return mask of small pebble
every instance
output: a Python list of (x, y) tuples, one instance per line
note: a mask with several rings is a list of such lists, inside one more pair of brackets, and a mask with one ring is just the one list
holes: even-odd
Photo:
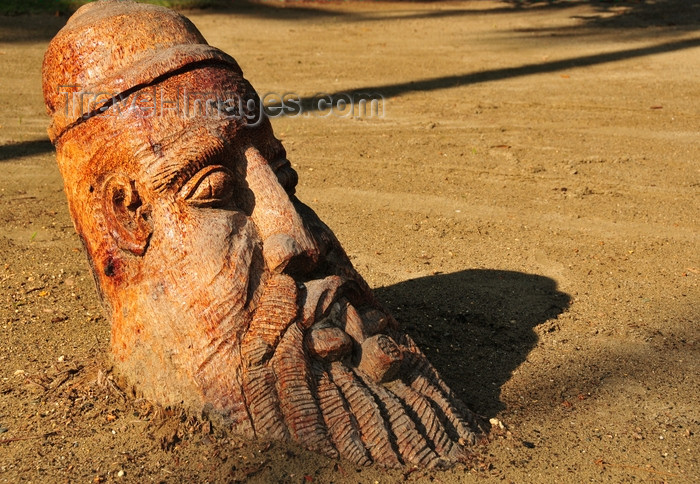
[(59, 362), (63, 362), (65, 360), (65, 356), (61, 355), (62, 356), (58, 357), (57, 361)]
[(505, 426), (499, 419), (495, 418), (491, 418), (489, 421), (489, 422), (493, 427), (497, 427), (502, 430), (505, 430)]
[(118, 477), (122, 477), (126, 474), (125, 473), (123, 470), (119, 470), (117, 474)]

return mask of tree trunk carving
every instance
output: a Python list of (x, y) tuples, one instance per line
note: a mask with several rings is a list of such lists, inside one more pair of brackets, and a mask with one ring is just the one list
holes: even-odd
[(111, 349), (116, 368), (140, 394), (159, 403), (221, 414), (243, 435), (295, 441), (314, 451), (362, 464), (441, 466), (467, 459), (478, 428), (474, 418), (442, 380), (420, 350), (376, 300), (328, 227), (294, 195), (297, 177), (261, 108), (260, 101), (233, 58), (210, 46), (187, 19), (161, 7), (108, 0), (82, 6), (51, 42), (43, 62), (44, 96), (52, 122), (49, 129), (75, 227), (86, 248), (101, 297), (112, 324)]

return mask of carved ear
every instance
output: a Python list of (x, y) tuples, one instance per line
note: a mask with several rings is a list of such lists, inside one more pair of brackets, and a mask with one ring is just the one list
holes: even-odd
[(109, 231), (119, 248), (139, 256), (145, 255), (152, 231), (148, 208), (143, 205), (133, 180), (122, 174), (110, 175), (103, 185), (103, 195), (104, 211)]

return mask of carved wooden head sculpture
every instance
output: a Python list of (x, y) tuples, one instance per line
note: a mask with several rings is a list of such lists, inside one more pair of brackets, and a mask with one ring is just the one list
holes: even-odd
[(259, 100), (234, 59), (209, 45), (189, 20), (166, 9), (123, 0), (91, 3), (79, 9), (49, 45), (43, 64), (43, 91), (51, 122), (50, 131), (75, 227), (86, 248), (103, 302), (112, 322), (111, 347), (115, 367), (141, 395), (164, 405), (178, 405), (196, 413), (205, 410), (225, 416), (239, 434), (296, 441), (312, 450), (366, 464), (374, 462), (391, 467), (408, 463), (431, 466), (467, 459), (467, 447), (474, 442), (474, 418), (455, 397), (410, 338), (400, 332), (393, 318), (379, 305), (328, 227), (294, 196), (297, 177), (259, 104)]

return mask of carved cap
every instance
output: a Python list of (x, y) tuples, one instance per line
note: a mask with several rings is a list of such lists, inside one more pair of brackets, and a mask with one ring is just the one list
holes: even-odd
[[(84, 6), (77, 10), (50, 43), (43, 60), (43, 92), (48, 114), (53, 117), (48, 135), (54, 143), (64, 132), (94, 115), (100, 105), (109, 106), (111, 97), (127, 94), (159, 81), (170, 74), (203, 65), (226, 65), (242, 76), (240, 68), (232, 57), (209, 45), (194, 25), (186, 18), (166, 8), (124, 0), (101, 0)], [(84, 93), (84, 101), (76, 102), (79, 98), (73, 93)], [(89, 99), (99, 99), (98, 106)]]

